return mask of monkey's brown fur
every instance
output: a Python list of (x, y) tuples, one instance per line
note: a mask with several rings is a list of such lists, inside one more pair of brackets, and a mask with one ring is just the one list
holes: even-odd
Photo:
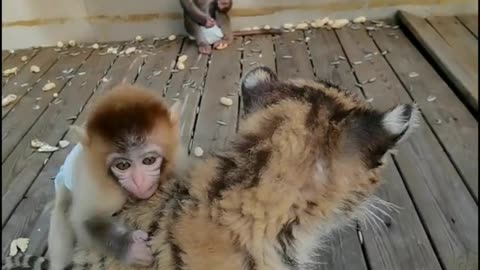
[[(86, 122), (86, 133), (87, 141), (83, 142), (88, 151), (90, 163), (100, 171), (104, 171), (106, 156), (110, 153), (117, 151), (121, 151), (129, 146), (125, 145), (127, 138), (131, 137), (131, 144), (140, 143), (135, 136), (141, 137), (145, 134), (152, 134), (146, 140), (162, 147), (165, 152), (163, 156), (167, 158), (162, 164), (162, 178), (169, 177), (175, 165), (175, 159), (179, 144), (179, 138), (178, 129), (170, 119), (169, 106), (156, 94), (149, 90), (125, 84), (117, 86), (99, 99), (90, 113)], [(106, 181), (103, 186), (106, 193), (109, 189), (118, 190), (117, 184), (110, 181)], [(110, 180), (110, 177), (98, 177), (99, 180)]]
[[(212, 270), (221, 269), (298, 269), (307, 268), (312, 250), (320, 244), (320, 240), (334, 229), (346, 224), (351, 218), (362, 216), (361, 209), (381, 182), (379, 176), (382, 158), (413, 126), (418, 110), (414, 107), (401, 107), (400, 124), (405, 124), (405, 129), (398, 134), (388, 133), (379, 121), (386, 115), (369, 108), (365, 103), (326, 83), (318, 83), (300, 80), (279, 81), (273, 73), (264, 67), (252, 71), (245, 77), (242, 87), (246, 118), (241, 124), (241, 128), (230, 149), (223, 154), (210, 159), (193, 169), (189, 180), (173, 178), (163, 184), (160, 190), (148, 201), (127, 205), (119, 215), (126, 223), (147, 231), (152, 235), (152, 249), (155, 255), (155, 266), (148, 268), (161, 270), (178, 269)], [(77, 250), (73, 269), (130, 269), (109, 258), (99, 256), (85, 250)]]

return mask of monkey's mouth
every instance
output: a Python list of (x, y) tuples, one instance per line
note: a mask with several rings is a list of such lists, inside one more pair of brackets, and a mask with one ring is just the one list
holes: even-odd
[(145, 200), (150, 198), (154, 194), (158, 187), (158, 183), (156, 183), (154, 184), (146, 190), (141, 192), (138, 192), (135, 194), (138, 199)]

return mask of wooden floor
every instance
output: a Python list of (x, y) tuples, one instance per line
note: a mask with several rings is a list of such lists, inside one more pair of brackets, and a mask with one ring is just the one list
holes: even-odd
[(412, 15), (405, 12), (401, 12), (399, 17), (405, 25), (413, 34), (421, 45), (434, 60), (440, 69), (452, 83), (458, 91), (460, 95), (472, 109), (478, 112), (478, 16), (469, 15), (459, 16), (432, 16), (424, 19)]
[[(393, 27), (368, 31), (363, 27), (347, 27), (336, 31), (324, 29), (291, 32), (276, 36), (239, 37), (227, 50), (216, 51), (209, 57), (199, 57), (196, 47), (188, 40), (146, 40), (141, 45), (129, 43), (107, 44), (119, 47), (118, 52), (136, 45), (137, 51), (129, 56), (103, 53), (107, 49), (94, 50), (87, 47), (57, 51), (53, 48), (17, 51), (13, 54), (2, 52), (3, 70), (16, 66), (19, 70), (16, 75), (2, 78), (2, 95), (15, 94), (19, 97), (15, 103), (2, 109), (2, 253), (6, 255), (11, 241), (20, 237), (30, 238), (28, 252), (39, 254), (45, 253), (49, 216), (44, 210), (45, 206), (54, 196), (53, 178), (72, 146), (53, 153), (38, 153), (29, 144), (35, 138), (55, 146), (63, 138), (69, 138), (68, 125), (82, 123), (89, 106), (101, 95), (121, 81), (150, 87), (165, 95), (168, 100), (184, 100), (182, 139), (191, 149), (198, 145), (209, 151), (223, 148), (230, 136), (236, 132), (241, 105), (239, 101), (239, 81), (247, 71), (260, 64), (276, 69), (281, 78), (294, 77), (328, 79), (368, 99), (376, 108), (385, 109), (399, 103), (418, 103), (423, 114), (420, 128), (399, 150), (398, 154), (390, 158), (390, 163), (384, 175), (386, 182), (377, 195), (401, 208), (399, 212), (389, 211), (388, 216), (379, 210), (377, 224), (359, 224), (357, 228), (349, 228), (336, 235), (321, 254), (321, 263), (316, 269), (374, 270), (397, 269), (476, 269), (478, 264), (478, 121), (401, 30)], [(183, 54), (188, 55), (187, 68), (182, 71), (174, 71), (176, 58)], [(218, 102), (221, 96), (234, 97), (234, 106), (224, 107)], [(56, 83), (56, 89), (46, 92), (41, 89), (49, 81)], [(32, 65), (40, 66), (40, 73), (29, 72)], [(22, 56), (27, 56), (27, 61), (21, 61)]]

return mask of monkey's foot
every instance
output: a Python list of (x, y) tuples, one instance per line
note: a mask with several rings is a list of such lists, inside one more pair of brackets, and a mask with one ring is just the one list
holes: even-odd
[(199, 51), (201, 54), (205, 54), (207, 55), (211, 54), (212, 50), (210, 45), (203, 45), (198, 47)]
[(129, 264), (144, 266), (148, 266), (152, 264), (154, 259), (153, 258), (153, 254), (150, 248), (147, 243), (148, 238), (148, 234), (146, 232), (139, 230), (132, 232), (132, 241), (128, 249), (126, 259)]
[(227, 48), (229, 44), (226, 40), (222, 40), (215, 42), (213, 46), (215, 49), (220, 50)]

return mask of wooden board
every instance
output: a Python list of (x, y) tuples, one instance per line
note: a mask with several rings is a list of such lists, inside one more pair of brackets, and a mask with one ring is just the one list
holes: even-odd
[[(65, 135), (71, 122), (68, 118), (76, 116), (82, 107), (86, 104), (96, 87), (98, 81), (102, 79), (103, 75), (108, 69), (117, 56), (111, 55), (101, 56), (96, 53), (86, 60), (85, 64), (80, 68), (79, 72), (88, 72), (85, 76), (75, 76), (68, 85), (59, 93), (58, 97), (62, 102), (48, 106), (42, 115), (20, 141), (18, 145), (12, 153), (7, 161), (2, 165), (4, 170), (10, 169), (14, 172), (4, 175), (12, 179), (2, 179), (5, 181), (12, 181), (12, 185), (2, 196), (3, 205), (2, 220), (2, 227), (18, 202), (23, 196), (33, 181), (34, 177), (27, 177), (24, 172), (26, 171), (35, 177), (44, 162), (51, 154), (47, 153), (38, 153), (30, 145), (31, 140), (38, 139), (51, 145), (57, 145), (58, 141)], [(22, 177), (16, 181), (17, 175)]]
[[(3, 86), (10, 80), (16, 76), (23, 68), (27, 66), (30, 60), (35, 57), (39, 50), (37, 49), (23, 49), (17, 51), (9, 56), (5, 61), (4, 63), (2, 60), (2, 71), (8, 69), (15, 67), (18, 69), (16, 74), (13, 74), (9, 76), (3, 76), (3, 73), (2, 76), (2, 86)], [(27, 57), (27, 61), (23, 61), (20, 59), (24, 56), (25, 56)]]
[[(387, 61), (410, 95), (420, 106), (423, 114), (428, 124), (439, 140), (467, 184), (476, 201), (478, 201), (478, 166), (474, 160), (478, 160), (478, 122), (426, 60), (402, 32), (397, 32), (399, 39), (393, 39), (384, 31), (377, 31), (372, 35), (381, 51), (391, 51), (386, 56)], [(437, 99), (433, 102), (428, 101), (429, 96)], [(418, 77), (411, 77), (413, 72), (417, 73)]]
[(155, 43), (153, 51), (154, 55), (149, 55), (145, 61), (145, 64), (143, 65), (135, 84), (141, 86), (153, 89), (164, 95), (165, 91), (166, 85), (171, 76), (171, 71), (175, 65), (177, 57), (183, 43), (183, 39), (177, 39), (174, 41), (159, 41)]
[(22, 69), (19, 73), (8, 82), (2, 89), (2, 95), (14, 94), (17, 95), (17, 100), (13, 103), (6, 107), (2, 107), (2, 119), (10, 112), (15, 110), (15, 105), (39, 82), (41, 77), (51, 68), (53, 64), (57, 62), (58, 58), (58, 53), (51, 48), (44, 48), (34, 57), (29, 62), (29, 66), (34, 65), (40, 67), (40, 72), (36, 73), (32, 73), (29, 68)]
[[(478, 217), (477, 213), (478, 207), (432, 132), (422, 118), (420, 122), (420, 127), (413, 133), (409, 139), (398, 147), (398, 153), (395, 157), (395, 161), (422, 221), (424, 228), (428, 234), (439, 256), (439, 260), (446, 269), (455, 269), (459, 262), (478, 253), (478, 229)], [(373, 77), (378, 79), (374, 82), (363, 87), (367, 98), (374, 98), (373, 103), (377, 108), (384, 110), (400, 103), (412, 103), (411, 99), (383, 57), (379, 54), (361, 65), (355, 66), (356, 75), (359, 81), (365, 81)], [(378, 50), (374, 42), (370, 39), (365, 31), (343, 29), (336, 32), (350, 61), (364, 58), (365, 53), (372, 53)]]
[(478, 15), (462, 15), (456, 17), (464, 24), (466, 28), (470, 30), (473, 35), (478, 38)]
[[(355, 85), (354, 78), (349, 63), (340, 59), (345, 56), (339, 43), (333, 31), (323, 30), (313, 30), (305, 32), (308, 39), (308, 47), (316, 78), (322, 81), (328, 81), (352, 92), (361, 97), (362, 93)], [(367, 264), (365, 260), (360, 241), (358, 237), (356, 228), (347, 228), (335, 234), (332, 241), (327, 243), (327, 248), (321, 254), (318, 259), (321, 264), (319, 269), (352, 270), (359, 270), (368, 269)], [(335, 61), (340, 61), (340, 65), (335, 65), (329, 64)], [(279, 70), (286, 67), (279, 66)], [(317, 45), (322, 43), (322, 47)]]
[(478, 73), (476, 73), (460, 61), (456, 55), (456, 53), (434, 29), (423, 19), (402, 11), (398, 13), (401, 21), (420, 43), (434, 60), (439, 67), (453, 84), (470, 107), (476, 111), (478, 111)]
[(427, 20), (435, 29), (456, 54), (456, 55), (469, 69), (473, 69), (475, 73), (478, 73), (478, 39), (474, 37), (468, 29), (458, 20), (454, 17), (448, 16), (434, 16), (430, 17), (427, 17)]
[[(54, 99), (53, 93), (60, 93), (63, 89), (70, 81), (70, 79), (55, 79), (62, 74), (62, 71), (72, 68), (74, 69), (73, 74), (76, 74), (83, 61), (89, 57), (93, 50), (89, 49), (85, 51), (79, 50), (80, 54), (75, 56), (63, 55), (54, 66), (45, 73), (40, 82), (36, 84), (28, 94), (21, 99), (15, 107), (15, 111), (8, 114), (2, 121), (2, 164), (6, 160), (19, 141), (41, 115)], [(48, 81), (55, 83), (56, 87), (49, 91), (43, 91), (42, 88)], [(2, 188), (9, 187), (4, 176), (4, 172), (2, 172)], [(33, 108), (38, 105), (37, 109)]]
[[(223, 149), (236, 131), (238, 109), (239, 83), (241, 72), (241, 53), (238, 49), (242, 43), (242, 38), (235, 38), (232, 44), (224, 50), (214, 50), (209, 61), (209, 67), (206, 79), (205, 86), (202, 90), (202, 97), (193, 139), (192, 150), (196, 147), (201, 147), (204, 151), (204, 157), (208, 157), (213, 152)], [(223, 105), (219, 102), (221, 97), (227, 97), (233, 99), (233, 105), (229, 107)], [(217, 120), (226, 124), (224, 125), (218, 124)]]
[(2, 53), (2, 65), (3, 67), (3, 62), (11, 55), (9, 51), (3, 50)]
[(168, 89), (166, 89), (166, 98), (170, 104), (177, 102), (181, 102), (181, 116), (180, 121), (181, 125), (180, 130), (181, 142), (188, 154), (190, 151), (190, 146), (194, 131), (194, 127), (196, 119), (202, 92), (202, 88), (205, 83), (205, 78), (208, 68), (207, 63), (209, 57), (198, 53), (198, 49), (194, 41), (186, 39), (182, 49), (181, 55), (187, 55), (186, 66), (185, 70), (173, 74), (170, 81)]
[(306, 46), (304, 34), (300, 31), (281, 34), (283, 35), (273, 37), (276, 52), (277, 70), (279, 78), (286, 79), (298, 77), (302, 77), (304, 79), (315, 79), (311, 64), (310, 64), (307, 46)]
[[(122, 82), (133, 83), (138, 75), (138, 72), (143, 63), (143, 57), (139, 55), (128, 56), (119, 57), (108, 69), (103, 72), (98, 72), (105, 75), (106, 80), (98, 79), (91, 82), (98, 85), (96, 88), (92, 89), (91, 96), (88, 101), (87, 105), (81, 107), (77, 112), (77, 118), (73, 123), (78, 125), (83, 123), (91, 105), (106, 91)], [(35, 220), (28, 226), (23, 227), (21, 231), (14, 230), (15, 227), (24, 222), (25, 218), (16, 211), (10, 219), (4, 229), (4, 235), (9, 235), (9, 239), (13, 239), (21, 235), (29, 235), (31, 239), (29, 247), (29, 252), (39, 254), (45, 251), (49, 224), (49, 213), (44, 211), (33, 213), (30, 212), (26, 215), (31, 215), (30, 219)], [(27, 193), (25, 198), (19, 206), (20, 208), (24, 204), (36, 204), (40, 201), (46, 201), (53, 198), (54, 194), (54, 188), (51, 180), (56, 174), (59, 168), (63, 163), (67, 155), (73, 146), (72, 144), (68, 149), (56, 152), (50, 157), (44, 167)], [(72, 133), (68, 132), (64, 138), (69, 139)], [(2, 241), (2, 247), (6, 244)], [(42, 203), (42, 208), (46, 205)]]
[[(245, 37), (243, 44), (242, 67), (242, 76), (244, 76), (251, 70), (256, 67), (261, 66), (259, 65), (268, 67), (273, 70), (277, 69), (276, 68), (274, 51), (272, 37), (269, 35), (256, 35), (258, 36)], [(244, 112), (243, 107), (242, 99), (240, 97), (239, 102), (239, 121), (242, 117)]]

